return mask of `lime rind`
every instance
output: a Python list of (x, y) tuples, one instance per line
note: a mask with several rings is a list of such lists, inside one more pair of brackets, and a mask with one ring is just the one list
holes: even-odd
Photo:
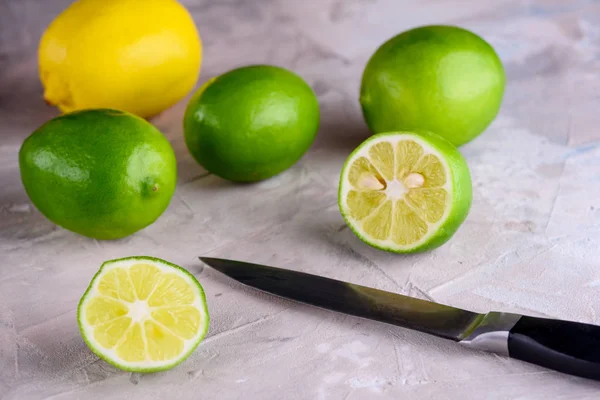
[[(165, 371), (178, 365), (187, 359), (205, 337), (209, 329), (210, 321), (205, 292), (196, 278), (187, 270), (177, 265), (158, 258), (146, 256), (132, 256), (123, 258), (115, 259), (104, 262), (96, 273), (80, 300), (77, 310), (77, 316), (78, 326), (84, 341), (93, 353), (109, 364), (124, 371), (146, 373)], [(120, 361), (118, 356), (112, 355), (112, 351), (96, 343), (91, 332), (83, 321), (82, 311), (87, 302), (92, 298), (91, 294), (97, 291), (97, 286), (102, 276), (112, 268), (132, 265), (141, 261), (153, 265), (163, 271), (176, 272), (189, 283), (191, 287), (197, 291), (197, 298), (193, 305), (201, 312), (202, 327), (193, 338), (185, 341), (184, 350), (178, 358), (165, 362), (148, 361), (136, 362), (128, 362)]]
[[(445, 139), (429, 132), (384, 132), (372, 136), (356, 148), (347, 159), (341, 172), (338, 194), (338, 206), (343, 218), (354, 234), (364, 242), (373, 247), (382, 250), (397, 253), (409, 253), (425, 251), (439, 247), (450, 239), (467, 217), (471, 204), (472, 193), (471, 178), (466, 162), (455, 146)], [(363, 232), (351, 215), (346, 201), (351, 187), (348, 178), (349, 170), (354, 161), (363, 156), (368, 156), (368, 150), (378, 143), (387, 142), (395, 144), (401, 140), (412, 140), (421, 145), (424, 151), (423, 155), (432, 154), (438, 158), (444, 168), (448, 178), (442, 188), (447, 191), (446, 204), (443, 215), (436, 223), (428, 223), (428, 232), (420, 239), (407, 245), (402, 245), (395, 242), (390, 238), (383, 240), (376, 239)], [(370, 213), (375, 213), (377, 208)]]

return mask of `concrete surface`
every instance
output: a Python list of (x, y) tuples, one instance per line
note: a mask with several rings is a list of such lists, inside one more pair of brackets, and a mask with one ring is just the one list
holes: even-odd
[[(253, 185), (232, 185), (206, 173), (192, 161), (183, 144), (181, 122), (185, 100), (152, 121), (170, 138), (178, 154), (180, 173), (178, 189), (169, 209), (154, 225), (124, 240), (100, 243), (55, 227), (33, 208), (20, 184), (17, 154), (23, 139), (57, 111), (44, 105), (36, 72), (36, 46), (42, 30), (69, 1), (4, 0), (0, 5), (0, 397), (4, 399), (332, 399), (598, 399), (600, 383), (567, 376), (513, 360), (469, 350), (423, 334), (284, 301), (239, 286), (198, 263), (197, 255), (229, 257), (306, 271), (479, 311), (500, 310), (600, 323), (600, 114), (600, 2), (577, 0), (451, 0), (447, 1), (339, 0), (185, 1), (195, 18), (204, 41), (205, 59), (199, 83), (243, 63), (271, 63), (294, 69), (314, 87), (322, 106), (322, 123), (316, 144), (299, 164), (274, 179)], [(476, 31), (495, 46), (507, 68), (508, 86), (500, 116), (479, 139), (461, 148), (470, 166), (474, 181), (474, 203), (469, 217), (450, 243), (431, 253), (409, 256), (391, 255), (365, 246), (345, 226), (336, 206), (337, 179), (342, 163), (351, 150), (368, 136), (358, 105), (358, 85), (366, 60), (381, 42), (402, 30), (426, 23), (456, 24)], [(137, 254), (157, 256), (189, 268), (205, 286), (212, 318), (209, 336), (186, 362), (169, 372), (146, 375), (122, 373), (96, 358), (84, 345), (77, 328), (75, 310), (79, 299), (102, 260)]]

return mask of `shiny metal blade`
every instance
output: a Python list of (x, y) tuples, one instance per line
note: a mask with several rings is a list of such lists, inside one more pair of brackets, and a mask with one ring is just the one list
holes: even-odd
[(295, 271), (237, 261), (213, 258), (200, 257), (201, 261), (224, 274), (244, 284), (269, 293), (322, 308), (391, 324), (424, 332), (448, 339), (459, 341), (468, 336), (483, 319), (484, 315), (432, 302), (328, 278)]

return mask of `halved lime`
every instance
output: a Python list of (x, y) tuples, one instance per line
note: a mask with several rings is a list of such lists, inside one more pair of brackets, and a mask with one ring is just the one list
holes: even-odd
[(78, 324), (84, 340), (93, 352), (108, 363), (127, 371), (152, 372), (170, 369), (187, 358), (208, 332), (209, 316), (204, 291), (195, 277), (183, 268), (160, 259), (148, 257), (131, 257), (106, 261), (97, 272), (79, 303), (78, 312)]
[(471, 203), (471, 180), (467, 164), (457, 149), (445, 139), (430, 133), (391, 132), (374, 135), (361, 144), (347, 159), (341, 173), (338, 200), (341, 213), (349, 226), (360, 239), (373, 247), (397, 253), (407, 253), (432, 249), (441, 245), (450, 239), (467, 216)]

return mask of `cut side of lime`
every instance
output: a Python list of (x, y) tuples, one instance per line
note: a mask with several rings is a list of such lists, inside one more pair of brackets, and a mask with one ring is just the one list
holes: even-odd
[(432, 249), (448, 241), (468, 215), (471, 203), (471, 181), (467, 164), (456, 148), (445, 139), (429, 133), (394, 132), (375, 135), (363, 142), (348, 158), (341, 173), (338, 199), (340, 210), (348, 225), (361, 240), (374, 247), (400, 253)]
[(93, 352), (108, 363), (126, 371), (149, 372), (162, 371), (173, 367), (187, 358), (205, 336), (209, 326), (209, 316), (204, 291), (196, 278), (183, 268), (160, 259), (148, 257), (131, 257), (106, 261), (97, 272), (79, 303), (78, 312), (78, 324), (84, 340)]

